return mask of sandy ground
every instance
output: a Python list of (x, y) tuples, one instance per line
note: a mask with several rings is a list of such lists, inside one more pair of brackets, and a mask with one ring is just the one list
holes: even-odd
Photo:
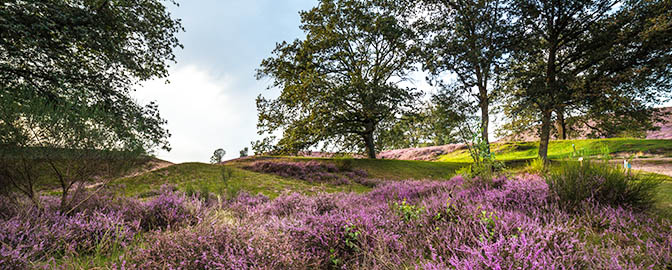
[[(649, 158), (645, 159), (634, 159), (631, 161), (632, 169), (637, 170), (656, 173), (672, 177), (672, 158)], [(622, 164), (624, 160), (620, 159), (615, 159), (611, 162)]]

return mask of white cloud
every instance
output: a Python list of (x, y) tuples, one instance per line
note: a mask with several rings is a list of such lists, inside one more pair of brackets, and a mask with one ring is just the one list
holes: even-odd
[(216, 148), (224, 148), (227, 152), (226, 158), (234, 158), (238, 156), (238, 151), (244, 147), (255, 137), (256, 111), (253, 98), (248, 95), (241, 95), (236, 86), (236, 80), (231, 76), (226, 74), (219, 76), (193, 65), (188, 65), (172, 69), (169, 78), (170, 84), (165, 84), (165, 80), (156, 80), (144, 83), (134, 94), (140, 103), (144, 104), (154, 100), (158, 103), (161, 116), (168, 121), (167, 127), (172, 134), (170, 141), (172, 148), (170, 152), (160, 151), (157, 157), (174, 162), (196, 161), (207, 162)]

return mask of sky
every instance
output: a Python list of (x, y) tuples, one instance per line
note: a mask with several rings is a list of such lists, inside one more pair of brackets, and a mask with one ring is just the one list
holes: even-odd
[[(185, 30), (177, 35), (184, 47), (175, 51), (177, 63), (171, 65), (168, 85), (164, 79), (145, 82), (132, 94), (142, 105), (156, 100), (162, 117), (168, 121), (167, 127), (171, 133), (170, 143), (172, 148), (171, 152), (161, 151), (156, 153), (157, 157), (173, 162), (208, 162), (214, 151), (220, 147), (226, 151), (225, 159), (238, 158), (240, 150), (246, 147), (251, 148), (250, 142), (261, 138), (256, 132), (257, 114), (255, 100), (259, 94), (269, 97), (276, 97), (279, 93), (278, 89), (268, 90), (269, 80), (256, 81), (255, 70), (264, 58), (270, 57), (276, 43), (303, 37), (303, 32), (299, 29), (300, 19), (298, 11), (311, 9), (317, 4), (317, 0), (182, 0), (179, 6), (167, 5), (173, 17), (181, 19)], [(427, 91), (432, 91), (424, 80), (424, 74), (415, 72), (411, 86)], [(498, 116), (494, 116), (491, 120), (496, 124)]]
[(250, 147), (250, 142), (260, 138), (256, 133), (257, 116), (255, 98), (260, 94), (269, 97), (278, 96), (278, 90), (267, 90), (268, 80), (256, 81), (255, 70), (264, 58), (269, 57), (277, 42), (288, 41), (302, 37), (303, 33), (299, 28), (300, 18), (298, 14), (299, 10), (308, 10), (317, 4), (317, 0), (190, 0), (180, 1), (179, 6), (168, 5), (173, 17), (181, 19), (185, 30), (177, 36), (185, 48), (175, 50), (177, 63), (171, 65), (168, 85), (164, 79), (145, 82), (132, 94), (143, 105), (155, 100), (158, 104), (161, 116), (168, 121), (167, 127), (171, 133), (170, 143), (172, 148), (170, 152), (160, 151), (155, 154), (160, 158), (173, 162), (186, 162), (190, 161), (207, 162), (218, 147), (226, 151), (225, 159), (236, 158), (243, 147)]
[[(216, 149), (221, 148), (226, 151), (225, 160), (239, 157), (240, 150), (247, 146), (252, 155), (250, 142), (261, 138), (256, 132), (257, 115), (255, 99), (260, 93), (267, 97), (277, 97), (280, 90), (267, 88), (271, 81), (267, 79), (256, 81), (255, 71), (263, 59), (270, 56), (277, 43), (304, 37), (304, 33), (299, 28), (300, 22), (299, 11), (308, 10), (318, 4), (317, 0), (192, 0), (179, 2), (179, 6), (168, 5), (173, 17), (181, 19), (185, 31), (177, 35), (184, 48), (175, 50), (177, 63), (171, 65), (168, 85), (165, 78), (145, 82), (132, 94), (142, 105), (156, 100), (161, 116), (168, 121), (166, 126), (172, 135), (170, 139), (171, 152), (157, 151), (157, 157), (176, 163), (187, 162), (208, 162)], [(415, 73), (409, 86), (427, 88), (423, 73)]]

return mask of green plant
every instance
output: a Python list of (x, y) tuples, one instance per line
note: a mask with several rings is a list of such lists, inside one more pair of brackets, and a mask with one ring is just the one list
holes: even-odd
[(334, 159), (334, 161), (335, 166), (341, 171), (352, 171), (354, 167), (354, 163), (352, 159), (350, 158), (338, 158)]
[(232, 178), (233, 174), (233, 169), (227, 166), (222, 166), (221, 173), (221, 177), (223, 182), (226, 183), (228, 180)]
[(471, 178), (479, 177), (481, 179), (490, 180), (494, 177), (494, 173), (505, 168), (504, 163), (496, 159), (495, 153), (490, 150), (490, 145), (486, 139), (482, 137), (481, 132), (474, 132), (469, 128), (461, 128), (460, 131), (467, 147), (469, 153), (474, 163), (469, 168), (469, 174), (464, 176)]
[(585, 200), (591, 199), (597, 202), (617, 206), (627, 206), (642, 209), (647, 209), (654, 203), (657, 190), (661, 180), (651, 174), (629, 173), (618, 167), (605, 162), (593, 162), (588, 159), (581, 162), (566, 162), (562, 164), (546, 177), (549, 187), (557, 196), (563, 208), (567, 210), (577, 210)]
[(436, 221), (453, 221), (457, 220), (458, 215), (458, 211), (455, 205), (451, 203), (449, 199), (446, 203), (446, 208), (444, 212), (440, 212), (434, 215), (433, 219)]
[(405, 221), (409, 222), (407, 221), (417, 220), (425, 209), (424, 207), (419, 207), (415, 205), (409, 204), (407, 203), (406, 199), (404, 199), (401, 204), (395, 202), (393, 206), (394, 211)]
[(524, 169), (524, 172), (534, 174), (543, 174), (547, 172), (547, 168), (544, 167), (544, 163), (543, 159), (539, 158), (537, 158), (529, 161)]
[(185, 195), (189, 197), (195, 196), (196, 195), (196, 191), (194, 187), (195, 186), (189, 185), (188, 184), (185, 188)]
[(486, 240), (491, 240), (495, 235), (495, 231), (496, 221), (499, 219), (496, 213), (482, 210), (480, 216), (480, 222), (486, 226), (487, 235), (487, 239), (484, 235), (480, 235), (482, 241)]
[(345, 245), (352, 250), (357, 251), (359, 250), (358, 241), (359, 243), (359, 237), (361, 233), (356, 227), (355, 225), (345, 225), (344, 227), (345, 241)]
[(216, 164), (221, 163), (226, 153), (226, 151), (221, 148), (219, 148), (214, 151), (210, 161), (212, 164)]
[(198, 194), (200, 200), (204, 202), (208, 202), (210, 199), (210, 190), (208, 186), (206, 185), (201, 185)]

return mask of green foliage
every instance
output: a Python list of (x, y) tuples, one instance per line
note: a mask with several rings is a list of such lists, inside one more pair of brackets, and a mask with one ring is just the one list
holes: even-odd
[[(483, 1), (469, 1), (424, 0), (415, 2), (409, 9), (407, 1), (398, 1), (405, 7), (399, 7), (408, 13), (409, 17), (419, 19), (413, 23), (413, 27), (424, 39), (422, 58), (423, 68), (432, 75), (427, 79), (434, 85), (438, 85), (441, 90), (440, 95), (451, 97), (469, 97), (469, 106), (480, 110), (480, 123), (483, 140), (488, 141), (488, 135), (490, 104), (499, 99), (499, 93), (493, 90), (499, 88), (500, 78), (504, 73), (503, 67), (511, 49), (513, 13), (509, 7), (510, 1), (487, 0)], [(452, 82), (446, 82), (446, 73), (457, 75), (451, 78)]]
[(655, 201), (657, 189), (661, 182), (659, 178), (646, 174), (626, 171), (611, 164), (586, 160), (580, 162), (567, 162), (563, 163), (553, 170), (547, 178), (549, 187), (557, 196), (564, 208), (571, 211), (578, 210), (585, 201), (590, 199), (600, 203), (616, 206), (627, 206), (642, 209), (648, 209)]
[(392, 207), (396, 214), (400, 216), (404, 221), (409, 222), (413, 221), (418, 219), (425, 210), (425, 208), (410, 204), (407, 203), (406, 199), (403, 199), (402, 203), (395, 202)]
[(447, 221), (452, 222), (457, 220), (459, 213), (457, 208), (456, 205), (451, 203), (449, 199), (446, 203), (446, 207), (444, 212), (442, 213), (440, 212), (434, 215), (433, 219), (436, 221)]
[(317, 7), (301, 13), (301, 28), (306, 34), (305, 39), (279, 43), (273, 52), (273, 56), (262, 61), (257, 73), (259, 79), (267, 77), (272, 79), (271, 87), (281, 88), (280, 96), (272, 100), (259, 96), (256, 101), (259, 114), (258, 126), (260, 135), (282, 130), (283, 135), (274, 149), (282, 153), (295, 153), (317, 145), (332, 146), (347, 150), (366, 150), (369, 158), (376, 158), (375, 143), (379, 125), (396, 121), (398, 115), (409, 109), (420, 93), (399, 86), (398, 81), (408, 78), (408, 72), (413, 69), (415, 49), (409, 45), (413, 33), (401, 26), (394, 15), (386, 12), (384, 6), (377, 5), (378, 1), (362, 0), (321, 0)]
[(226, 151), (220, 148), (218, 149), (216, 149), (211, 157), (210, 161), (212, 164), (216, 164), (221, 163), (226, 153)]
[(335, 158), (337, 159), (333, 159), (333, 162), (340, 171), (352, 171), (354, 168), (354, 162), (352, 158)]
[(401, 149), (405, 148), (444, 145), (458, 142), (456, 128), (461, 123), (462, 115), (454, 112), (455, 104), (446, 104), (433, 101), (427, 102), (416, 111), (405, 113), (397, 122), (388, 123), (392, 126), (380, 126), (385, 130), (380, 132), (380, 136), (378, 137), (379, 145), (384, 149)]
[(346, 247), (350, 249), (350, 250), (357, 251), (359, 250), (359, 238), (361, 234), (361, 233), (355, 225), (346, 225), (342, 228), (344, 229), (345, 243)]
[(240, 153), (240, 157), (247, 157), (249, 152), (249, 151), (248, 147), (244, 147), (239, 153)]
[(505, 167), (503, 162), (496, 159), (494, 152), (490, 151), (490, 144), (483, 137), (482, 132), (473, 132), (467, 127), (462, 127), (461, 132), (468, 150), (473, 162), (469, 167), (468, 171), (468, 178), (474, 178), (478, 177), (483, 180), (488, 181), (492, 179), (495, 172), (500, 171)]
[[(670, 5), (665, 1), (653, 1), (645, 3), (640, 1), (584, 0), (568, 5), (561, 1), (551, 2), (539, 1), (535, 2), (513, 1), (511, 6), (519, 13), (516, 28), (519, 32), (516, 49), (511, 53), (510, 70), (505, 86), (508, 98), (505, 102), (505, 112), (512, 122), (526, 123), (540, 128), (540, 141), (539, 156), (547, 161), (547, 144), (550, 138), (551, 126), (554, 119), (567, 119), (572, 113), (581, 114), (594, 130), (608, 134), (621, 127), (629, 128), (634, 125), (650, 126), (651, 107), (670, 96), (668, 89), (672, 83), (671, 68), (672, 37), (669, 32), (670, 17), (666, 15)], [(520, 121), (520, 116), (530, 121)]]
[(539, 158), (537, 158), (529, 161), (524, 169), (524, 172), (532, 174), (543, 174), (547, 172), (547, 168), (543, 159)]
[(491, 240), (494, 238), (495, 234), (496, 221), (499, 219), (496, 213), (482, 210), (480, 213), (480, 221), (485, 227), (487, 235), (480, 235), (481, 241)]
[(130, 92), (139, 81), (167, 77), (168, 62), (174, 61), (173, 49), (181, 46), (174, 34), (182, 30), (179, 20), (171, 18), (162, 1), (75, 1), (4, 1), (0, 10), (0, 52), (0, 147), (0, 171), (2, 182), (8, 182), (34, 201), (36, 181), (55, 179), (51, 184), (61, 187), (61, 207), (63, 211), (77, 203), (72, 201), (75, 194), (79, 193), (86, 182), (116, 170), (108, 165), (134, 160), (158, 148), (169, 150), (168, 131), (164, 128), (165, 120), (160, 117), (157, 105), (153, 102), (145, 106), (138, 104)]
[(233, 170), (231, 167), (227, 166), (222, 166), (221, 171), (221, 176), (222, 182), (226, 183), (228, 180), (232, 178), (233, 174)]

